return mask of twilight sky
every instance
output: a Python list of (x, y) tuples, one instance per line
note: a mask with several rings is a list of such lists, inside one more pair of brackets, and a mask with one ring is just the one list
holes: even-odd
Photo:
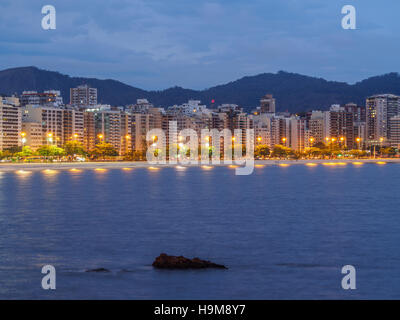
[[(161, 89), (177, 85), (188, 88), (201, 89), (235, 80), (243, 76), (282, 70), (353, 83), (366, 77), (400, 70), (400, 18), (400, 1), (394, 0), (215, 0), (0, 0), (0, 69), (30, 65), (75, 76), (110, 78), (144, 89)], [(341, 26), (341, 8), (347, 4), (355, 5), (357, 12), (357, 30), (343, 30)], [(54, 5), (57, 11), (57, 29), (45, 31), (41, 27), (41, 7), (48, 4)]]

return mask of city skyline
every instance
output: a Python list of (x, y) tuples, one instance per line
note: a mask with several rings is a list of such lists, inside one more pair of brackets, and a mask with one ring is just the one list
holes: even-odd
[[(245, 112), (239, 105), (226, 103), (212, 105), (208, 107), (199, 100), (190, 100), (186, 103), (165, 108), (156, 107), (146, 99), (138, 99), (135, 104), (123, 106), (112, 106), (97, 103), (98, 89), (85, 85), (81, 85), (75, 88), (70, 88), (70, 104), (64, 103), (59, 90), (49, 90), (44, 92), (24, 91), (20, 96), (2, 97), (0, 101), (0, 114), (3, 119), (0, 130), (5, 133), (0, 137), (0, 151), (8, 150), (28, 146), (34, 151), (39, 150), (45, 146), (63, 147), (71, 143), (78, 143), (80, 149), (90, 153), (104, 143), (108, 143), (116, 155), (125, 156), (137, 152), (142, 154), (141, 159), (150, 146), (157, 144), (158, 138), (153, 138), (149, 143), (149, 135), (154, 130), (161, 130), (163, 136), (174, 126), (179, 133), (188, 129), (193, 131), (201, 146), (205, 145), (204, 138), (208, 137), (207, 148), (215, 147), (215, 137), (210, 135), (211, 130), (215, 130), (219, 136), (217, 150), (220, 143), (219, 139), (223, 139), (224, 148), (231, 143), (233, 147), (238, 144), (247, 145), (249, 135), (253, 136), (249, 141), (257, 147), (265, 146), (273, 150), (278, 146), (292, 149), (284, 151), (289, 155), (293, 152), (297, 152), (299, 157), (304, 156), (314, 148), (321, 149), (329, 148), (330, 155), (333, 156), (334, 150), (339, 151), (356, 149), (361, 150), (373, 147), (375, 157), (376, 147), (392, 147), (395, 154), (400, 146), (400, 95), (384, 94), (367, 97), (365, 106), (349, 103), (343, 105), (333, 104), (328, 111), (315, 110), (301, 114), (295, 114), (287, 112), (276, 112), (276, 100), (270, 93), (260, 97), (259, 106), (250, 112)], [(166, 143), (167, 149), (174, 144), (184, 147), (184, 140), (173, 140), (164, 142), (160, 144)], [(229, 138), (220, 135), (226, 129), (231, 133)], [(204, 129), (209, 133), (204, 136)], [(213, 144), (209, 144), (211, 137)]]

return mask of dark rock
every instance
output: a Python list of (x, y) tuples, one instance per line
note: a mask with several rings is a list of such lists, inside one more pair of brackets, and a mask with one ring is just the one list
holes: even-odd
[(182, 256), (170, 256), (166, 254), (162, 253), (160, 256), (156, 258), (152, 265), (153, 267), (161, 269), (196, 269), (213, 268), (228, 269), (223, 265), (216, 264), (209, 261), (202, 260), (198, 258), (190, 259), (186, 258)]
[(107, 273), (111, 272), (110, 270), (103, 268), (98, 268), (94, 269), (90, 269), (85, 271), (86, 272), (94, 272), (103, 273)]

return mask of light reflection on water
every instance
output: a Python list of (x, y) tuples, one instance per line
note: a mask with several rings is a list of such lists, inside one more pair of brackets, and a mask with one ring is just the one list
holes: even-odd
[[(400, 240), (400, 225), (398, 215), (400, 166), (396, 164), (380, 165), (364, 165), (309, 166), (301, 165), (258, 167), (251, 176), (235, 176), (235, 171), (225, 167), (191, 167), (181, 170), (175, 167), (152, 170), (141, 168), (131, 170), (109, 169), (105, 171), (83, 169), (79, 170), (33, 171), (29, 174), (0, 171), (0, 298), (181, 298), (226, 299), (309, 298), (397, 298), (400, 294), (400, 254), (397, 248)], [(162, 252), (204, 258), (228, 265), (229, 271), (158, 272), (151, 269), (152, 260)], [(47, 263), (54, 264), (57, 269), (57, 290), (50, 296), (40, 288), (40, 266)], [(351, 263), (357, 267), (359, 288), (351, 294), (340, 289), (341, 274), (340, 267)], [(87, 274), (83, 270), (96, 267), (110, 268), (113, 272), (110, 276)]]

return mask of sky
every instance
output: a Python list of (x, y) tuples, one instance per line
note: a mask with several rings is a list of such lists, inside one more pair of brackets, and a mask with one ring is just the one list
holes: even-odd
[[(164, 89), (175, 85), (195, 89), (202, 89), (229, 82), (247, 76), (283, 70), (327, 79), (353, 83), (371, 76), (400, 71), (399, 51), (400, 47), (400, 1), (396, 0), (222, 0), (42, 0), (0, 0), (0, 69), (24, 66), (33, 66), (74, 76), (93, 77), (119, 80), (133, 86), (145, 89)], [(44, 5), (53, 5), (56, 10), (56, 30), (42, 30), (41, 21), (44, 16), (41, 12)], [(343, 6), (349, 4), (356, 8), (356, 30), (343, 30), (341, 21), (344, 16), (341, 12)]]

